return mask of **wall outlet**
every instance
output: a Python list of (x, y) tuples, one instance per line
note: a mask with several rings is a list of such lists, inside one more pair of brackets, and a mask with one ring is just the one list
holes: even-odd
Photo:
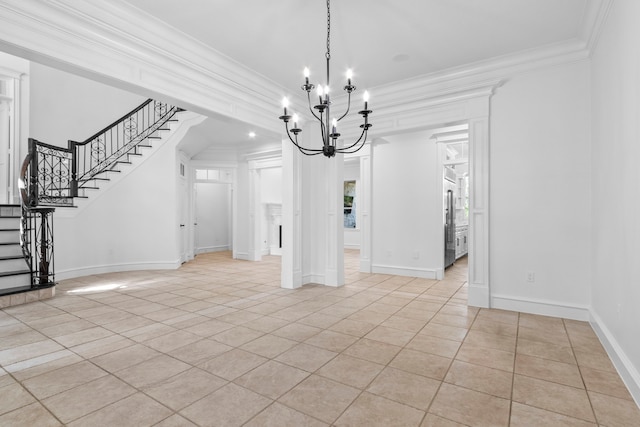
[(530, 271), (526, 273), (527, 282), (532, 283), (536, 282), (535, 281), (535, 273)]
[(420, 254), (419, 251), (414, 251), (413, 254), (413, 259), (417, 260), (418, 259), (420, 258)]
[(393, 257), (392, 256), (392, 252), (391, 250), (387, 250), (386, 252), (386, 256), (389, 258)]

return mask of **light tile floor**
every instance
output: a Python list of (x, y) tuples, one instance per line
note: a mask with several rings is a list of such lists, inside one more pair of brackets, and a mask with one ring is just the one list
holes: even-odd
[(0, 426), (241, 426), (595, 426), (640, 426), (640, 413), (588, 323), (496, 310), (467, 308), (466, 265), (464, 259), (447, 271), (445, 280), (439, 281), (357, 272), (358, 252), (346, 251), (347, 286), (341, 287), (307, 286), (293, 291), (279, 288), (279, 257), (267, 257), (259, 263), (230, 260), (229, 252), (204, 255), (174, 271), (132, 272), (91, 276), (62, 282), (54, 299), (5, 309), (0, 312)]

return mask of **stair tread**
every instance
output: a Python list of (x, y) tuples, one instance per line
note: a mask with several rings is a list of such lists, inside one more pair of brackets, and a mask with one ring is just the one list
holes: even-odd
[(21, 275), (26, 274), (30, 274), (32, 273), (28, 270), (17, 270), (19, 271), (0, 272), (0, 277), (4, 277)]
[(0, 256), (0, 261), (3, 260), (23, 259), (24, 259), (24, 256), (20, 254), (21, 255), (10, 255)]
[(21, 245), (20, 244), (19, 242), (2, 242), (4, 243), (0, 243), (0, 246), (17, 245)]
[(0, 228), (0, 232), (3, 231), (18, 231), (21, 229), (19, 228)]

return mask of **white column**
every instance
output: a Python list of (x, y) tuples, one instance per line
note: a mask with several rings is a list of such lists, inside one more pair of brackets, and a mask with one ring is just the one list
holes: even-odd
[(261, 244), (261, 192), (260, 173), (256, 166), (255, 162), (249, 161), (249, 191), (250, 195), (249, 208), (249, 260), (254, 261), (260, 261), (262, 257)]
[(324, 202), (324, 210), (320, 205), (321, 201), (320, 198), (314, 199), (318, 202), (315, 207), (318, 212), (325, 212), (326, 222), (326, 231), (324, 235), (325, 245), (325, 265), (324, 272), (325, 280), (324, 284), (330, 286), (340, 286), (344, 285), (344, 228), (343, 209), (344, 201), (343, 197), (344, 187), (344, 162), (343, 155), (339, 154), (332, 158), (327, 158), (323, 156), (317, 156), (319, 161), (324, 162), (323, 167), (325, 173), (323, 177), (327, 185), (326, 199)]
[(468, 302), (470, 306), (490, 307), (489, 270), (489, 121), (488, 110), (489, 98), (476, 100), (480, 107), (478, 110), (485, 113), (469, 120), (469, 165), (470, 187), (469, 214), (469, 273)]
[[(282, 288), (293, 288), (309, 283), (337, 286), (344, 285), (344, 235), (342, 210), (343, 206), (343, 159), (341, 154), (331, 159), (320, 155), (310, 157), (301, 155), (289, 141), (285, 139), (282, 146), (283, 188), (282, 220), (283, 230), (282, 266)], [(313, 140), (316, 134), (305, 137)], [(314, 129), (306, 129), (307, 133), (313, 133)]]
[(301, 156), (287, 138), (282, 140), (282, 179), (283, 183), (282, 200), (282, 239), (283, 237), (281, 268), (281, 288), (294, 289), (302, 286), (302, 247), (301, 224), (301, 197), (300, 184)]
[(371, 236), (372, 232), (371, 223), (372, 195), (372, 152), (371, 143), (368, 142), (360, 151), (360, 187), (359, 192), (358, 209), (361, 213), (360, 228), (360, 272), (371, 273), (372, 266), (371, 253), (372, 249), (371, 242)]

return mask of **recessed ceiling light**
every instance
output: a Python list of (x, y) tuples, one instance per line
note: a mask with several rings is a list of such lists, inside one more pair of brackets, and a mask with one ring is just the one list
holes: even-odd
[(256, 137), (256, 133), (254, 132), (249, 132), (249, 134), (248, 134), (250, 138), (254, 138)]
[(394, 56), (393, 56), (392, 60), (395, 62), (405, 62), (409, 60), (410, 58), (411, 57), (407, 54), (398, 54)]

